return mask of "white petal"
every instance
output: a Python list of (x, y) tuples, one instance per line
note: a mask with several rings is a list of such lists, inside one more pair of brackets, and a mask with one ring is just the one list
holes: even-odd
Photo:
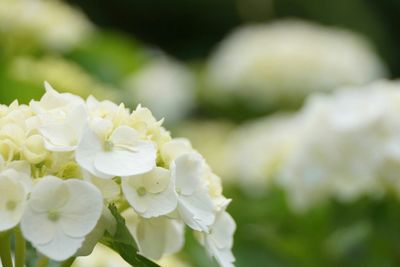
[(65, 120), (61, 123), (45, 125), (40, 128), (40, 133), (44, 136), (46, 148), (52, 151), (70, 151), (74, 150), (77, 146), (82, 136), (84, 127), (86, 126), (87, 118), (86, 110), (83, 105), (78, 105), (72, 109)]
[(173, 220), (169, 220), (169, 223), (167, 224), (166, 237), (166, 242), (165, 253), (168, 254), (172, 254), (177, 252), (181, 250), (184, 244), (184, 237), (185, 239), (184, 232), (184, 224), (179, 221)]
[(85, 176), (85, 180), (92, 183), (93, 184), (99, 189), (102, 194), (104, 199), (108, 201), (112, 201), (116, 199), (120, 196), (121, 191), (119, 186), (116, 181), (110, 179), (110, 180), (101, 179), (91, 175), (91, 174), (87, 173), (83, 176)]
[(151, 171), (156, 165), (156, 150), (154, 144), (150, 142), (145, 142), (141, 141), (135, 146), (136, 152), (125, 150), (115, 150), (108, 152), (103, 152), (98, 154), (95, 159), (95, 167), (99, 172), (110, 175), (119, 176), (124, 176), (124, 177), (141, 174)]
[(91, 130), (87, 129), (84, 134), (75, 152), (75, 156), (76, 160), (80, 166), (84, 169), (88, 171), (92, 174), (98, 177), (106, 179), (111, 178), (111, 176), (97, 171), (94, 165), (95, 161), (97, 155), (103, 151), (103, 146), (102, 142), (96, 134)]
[[(0, 232), (3, 231), (8, 230), (16, 226), (20, 221), (22, 216), (25, 209), (25, 205), (28, 192), (23, 184), (18, 181), (12, 179), (4, 176), (0, 176)], [(11, 201), (14, 205), (13, 209), (9, 209), (7, 206)]]
[(121, 144), (135, 146), (137, 141), (139, 137), (139, 133), (134, 129), (130, 127), (126, 126), (120, 126), (113, 132), (110, 138), (111, 141), (116, 144)]
[(151, 193), (158, 193), (164, 191), (171, 183), (171, 176), (169, 170), (160, 167), (156, 167), (150, 172), (142, 175), (143, 177), (143, 185), (146, 189), (148, 191)]
[(74, 179), (63, 182), (68, 186), (70, 193), (70, 197), (67, 203), (60, 209), (61, 217), (59, 222), (65, 234), (71, 237), (84, 237), (92, 231), (96, 225), (101, 215), (103, 206), (103, 200), (100, 191), (93, 185), (87, 182)]
[(202, 157), (196, 153), (189, 153), (180, 156), (173, 162), (171, 167), (172, 175), (174, 178), (177, 190), (179, 190), (181, 194), (190, 195), (200, 186), (202, 177), (205, 169), (204, 162)]
[(78, 238), (73, 238), (66, 235), (59, 228), (54, 237), (49, 243), (45, 244), (33, 244), (39, 252), (43, 254), (49, 258), (56, 261), (62, 261), (66, 260), (74, 255), (81, 246), (84, 240), (84, 237)]
[(223, 211), (217, 215), (215, 222), (212, 227), (212, 230), (209, 236), (209, 237), (213, 239), (218, 249), (231, 249), (233, 245), (233, 235), (235, 231), (236, 227), (235, 221), (233, 219), (227, 212)]
[(54, 237), (56, 232), (56, 228), (57, 228), (56, 224), (48, 219), (48, 214), (45, 212), (41, 212), (39, 213), (33, 209), (28, 202), (28, 204), (21, 220), (21, 229), (25, 238), (29, 241), (34, 245), (46, 244), (50, 242)]
[(180, 195), (178, 202), (178, 211), (183, 221), (190, 227), (194, 230), (207, 232), (210, 225), (214, 222), (215, 218), (214, 209), (212, 202), (210, 198), (205, 190), (200, 190), (189, 196)]
[(223, 267), (234, 267), (233, 261), (235, 263), (235, 259), (230, 249), (218, 249), (213, 242), (210, 242), (210, 241), (206, 239), (206, 244), (205, 244), (209, 254), (215, 258), (220, 266)]
[[(125, 197), (133, 208), (143, 217), (147, 218), (159, 216), (167, 214), (173, 211), (177, 205), (177, 199), (171, 179), (170, 181), (169, 172), (165, 169), (157, 167), (154, 170), (143, 175), (129, 177), (122, 180), (122, 187)], [(152, 180), (150, 186), (155, 182), (154, 176), (160, 178), (161, 175), (162, 184), (165, 182), (163, 178), (169, 179), (169, 183), (164, 190), (158, 193), (153, 193), (148, 190), (149, 183), (145, 182), (149, 179)], [(146, 190), (143, 195), (139, 195), (138, 190), (141, 187)]]
[(29, 206), (38, 213), (42, 212), (46, 212), (60, 208), (65, 205), (71, 195), (68, 189), (61, 179), (53, 176), (46, 176), (39, 181), (35, 186), (31, 194), (29, 202)]
[(136, 237), (138, 244), (140, 252), (144, 256), (154, 260), (157, 260), (161, 258), (165, 250), (166, 242), (166, 224), (164, 218), (155, 218), (151, 219), (144, 219), (140, 220), (137, 226), (137, 233)]

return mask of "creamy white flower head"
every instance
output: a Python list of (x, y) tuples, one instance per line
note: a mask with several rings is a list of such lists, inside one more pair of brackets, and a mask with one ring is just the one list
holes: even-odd
[(184, 225), (180, 222), (164, 216), (148, 219), (142, 218), (138, 216), (131, 211), (128, 211), (123, 214), (126, 219), (127, 226), (130, 232), (133, 236), (139, 247), (139, 252), (146, 257), (156, 260), (160, 259), (165, 254), (171, 254), (177, 252), (182, 248), (184, 241)]
[(108, 178), (118, 176), (129, 176), (146, 173), (152, 170), (156, 165), (156, 147), (152, 142), (140, 140), (138, 132), (134, 129), (127, 126), (120, 126), (113, 131), (110, 136), (98, 136), (92, 129), (88, 128), (85, 132), (81, 141), (76, 151), (76, 160), (82, 167), (94, 175), (103, 178)]
[(0, 232), (5, 231), (11, 229), (20, 223), (25, 208), (28, 195), (31, 184), (30, 178), (25, 174), (17, 171), (13, 169), (6, 169), (0, 172)]
[(398, 115), (400, 111), (400, 84), (396, 82), (376, 82), (368, 86), (359, 88), (344, 88), (331, 95), (318, 95), (310, 99), (300, 113), (302, 130), (297, 132), (298, 141), (292, 151), (284, 162), (278, 175), (278, 181), (288, 193), (290, 202), (295, 209), (301, 211), (331, 197), (348, 202), (358, 198), (363, 195), (380, 196), (387, 190), (392, 190), (396, 183), (385, 169), (389, 166), (398, 165), (400, 161), (400, 142), (398, 135), (400, 128), (400, 119)]
[(177, 198), (174, 189), (174, 184), (171, 178), (170, 171), (164, 168), (156, 167), (152, 171), (145, 174), (123, 178), (121, 184), (125, 197), (138, 214), (145, 218), (157, 217), (163, 215), (165, 215), (175, 210), (177, 203)]
[(103, 206), (101, 194), (96, 187), (86, 182), (74, 179), (64, 181), (54, 176), (46, 176), (39, 181), (35, 186), (32, 192), (21, 221), (21, 229), (26, 239), (31, 242), (38, 251), (50, 258), (57, 261), (63, 261), (74, 255), (81, 246), (86, 237), (95, 227), (101, 215)]
[(210, 227), (210, 233), (203, 234), (203, 242), (210, 256), (213, 256), (217, 261), (221, 267), (233, 267), (235, 259), (231, 251), (233, 246), (233, 235), (236, 229), (236, 225), (232, 217), (231, 217), (224, 209), (217, 214), (214, 224)]
[(175, 122), (184, 118), (192, 108), (194, 104), (194, 77), (185, 66), (166, 57), (160, 57), (155, 59), (133, 74), (126, 82), (126, 86), (133, 96), (136, 101), (149, 107), (153, 112), (157, 118), (161, 118), (165, 117), (167, 122)]
[(226, 38), (211, 58), (208, 67), (208, 81), (215, 90), (209, 92), (210, 101), (217, 99), (231, 98), (238, 99), (255, 111), (280, 108), (284, 105), (291, 106), (300, 104), (304, 97), (313, 92), (332, 90), (339, 86), (352, 85), (361, 85), (386, 76), (385, 66), (381, 60), (375, 53), (370, 43), (361, 36), (348, 31), (297, 20), (285, 20), (262, 25), (252, 25), (239, 28)]
[(208, 232), (208, 227), (215, 221), (214, 206), (206, 188), (204, 178), (206, 167), (204, 160), (198, 153), (191, 153), (183, 154), (174, 160), (171, 165), (171, 170), (172, 178), (175, 183), (175, 191), (178, 198), (178, 206), (177, 210), (181, 219), (190, 227), (194, 230)]

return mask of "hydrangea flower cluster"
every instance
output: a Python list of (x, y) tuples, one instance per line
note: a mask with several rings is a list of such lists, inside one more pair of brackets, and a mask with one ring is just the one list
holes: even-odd
[(208, 93), (210, 102), (217, 96), (225, 100), (214, 104), (219, 106), (230, 101), (239, 101), (250, 110), (262, 111), (282, 108), (282, 106), (298, 106), (304, 98), (312, 92), (332, 90), (339, 86), (348, 85), (361, 85), (385, 76), (386, 71), (383, 63), (374, 51), (369, 42), (361, 36), (348, 31), (297, 20), (284, 20), (268, 24), (244, 26), (236, 30), (223, 41), (210, 59), (207, 69), (207, 75), (210, 88)]
[(148, 109), (140, 106), (131, 112), (122, 104), (117, 105), (109, 101), (100, 101), (90, 96), (86, 101), (79, 97), (68, 93), (58, 93), (46, 82), (46, 94), (38, 101), (32, 101), (27, 105), (20, 105), (16, 101), (8, 106), (0, 105), (0, 232), (6, 232), (19, 227), (23, 236), (42, 254), (53, 260), (64, 261), (72, 257), (90, 254), (96, 244), (100, 241), (120, 252), (113, 238), (121, 235), (121, 221), (126, 220), (126, 226), (135, 241), (138, 251), (131, 250), (131, 255), (142, 256), (155, 260), (166, 254), (180, 251), (184, 241), (184, 225), (195, 231), (210, 255), (215, 257), (221, 267), (233, 266), (234, 258), (231, 252), (235, 223), (226, 210), (230, 201), (223, 196), (220, 180), (210, 169), (202, 156), (191, 147), (189, 141), (182, 139), (172, 139), (169, 133), (162, 126), (162, 121), (157, 121)]
[[(286, 190), (289, 203), (295, 211), (302, 212), (324, 201), (333, 198), (343, 202), (350, 202), (363, 196), (378, 197), (390, 192), (400, 195), (400, 181), (397, 175), (400, 168), (400, 120), (398, 116), (400, 109), (400, 82), (378, 81), (366, 86), (342, 88), (331, 94), (317, 94), (310, 97), (302, 110), (294, 114), (267, 118), (239, 128), (230, 138), (227, 160), (231, 162), (231, 170), (235, 172), (242, 187), (250, 189), (252, 193), (261, 188), (265, 188), (274, 183)], [(236, 155), (231, 155), (234, 149)], [(246, 180), (239, 179), (246, 176)]]

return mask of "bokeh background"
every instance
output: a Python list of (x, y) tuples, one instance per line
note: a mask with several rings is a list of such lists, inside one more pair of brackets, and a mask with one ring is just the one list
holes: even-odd
[[(44, 93), (43, 80), (49, 81), (57, 90), (125, 103), (132, 108), (140, 103), (150, 108), (158, 118), (165, 118), (165, 124), (174, 136), (188, 137), (223, 180), (226, 196), (234, 199), (229, 210), (237, 222), (234, 249), (238, 267), (344, 266), (369, 266), (390, 267), (400, 266), (400, 215), (399, 188), (400, 160), (394, 152), (388, 156), (387, 150), (396, 150), (400, 142), (399, 99), (400, 86), (395, 82), (375, 82), (384, 79), (394, 80), (400, 76), (400, 1), (394, 0), (219, 0), (173, 0), (167, 1), (145, 0), (0, 0), (0, 103), (9, 104), (16, 98), (22, 103), (39, 98)], [(216, 266), (189, 232), (183, 252), (163, 260), (165, 267), (190, 266), (197, 267)], [(99, 247), (91, 258), (76, 262), (75, 266), (123, 266), (117, 256)], [(354, 91), (341, 93), (344, 87), (355, 87)]]

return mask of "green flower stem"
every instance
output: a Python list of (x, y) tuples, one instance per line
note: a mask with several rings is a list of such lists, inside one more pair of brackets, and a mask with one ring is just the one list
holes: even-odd
[(19, 227), (15, 229), (15, 267), (24, 267), (25, 265), (25, 257), (26, 243), (24, 238)]
[(10, 233), (8, 232), (4, 233), (1, 233), (0, 236), (0, 256), (3, 267), (13, 267), (12, 259), (11, 255), (10, 242)]
[(49, 259), (46, 257), (44, 256), (40, 258), (39, 259), (36, 264), (36, 267), (46, 267), (48, 264), (49, 263)]
[(62, 263), (60, 266), (61, 267), (68, 267), (72, 266), (72, 265), (76, 258), (75, 257), (71, 257), (73, 258), (70, 258)]

